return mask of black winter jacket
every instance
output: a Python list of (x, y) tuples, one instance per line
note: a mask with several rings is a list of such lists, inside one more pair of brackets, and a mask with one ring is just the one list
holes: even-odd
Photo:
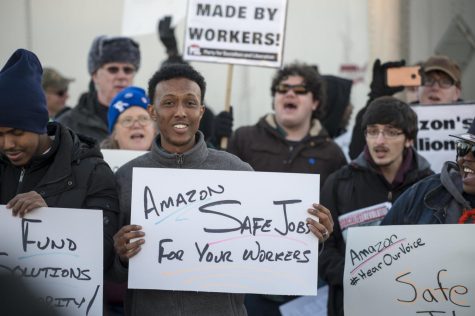
[(109, 167), (104, 161), (99, 149), (94, 140), (78, 135), (57, 123), (48, 123), (48, 135), (54, 138), (52, 146), (49, 152), (39, 157), (34, 157), (28, 166), (24, 167), (13, 166), (5, 156), (0, 156), (0, 204), (6, 204), (17, 194), (32, 191), (39, 193), (49, 207), (70, 208), (97, 209), (103, 210), (104, 238), (104, 267), (105, 271), (112, 264), (114, 256), (113, 237), (117, 229), (119, 207), (118, 198), (114, 175)]
[(322, 185), (330, 174), (346, 164), (346, 159), (343, 153), (337, 144), (333, 142), (318, 120), (313, 120), (310, 132), (301, 142), (295, 145), (285, 139), (284, 133), (276, 123), (273, 114), (269, 114), (259, 120), (257, 124), (252, 126), (247, 126), (237, 129), (231, 138), (228, 147), (228, 151), (236, 155), (244, 161), (249, 163), (256, 171), (320, 174), (320, 182)]
[(91, 82), (88, 92), (81, 95), (78, 103), (74, 108), (58, 117), (57, 121), (79, 134), (93, 138), (100, 143), (103, 140), (109, 135), (108, 131), (108, 127), (105, 121), (97, 114), (97, 109), (103, 105), (99, 104), (96, 92)]
[(411, 168), (405, 173), (403, 183), (393, 189), (381, 174), (365, 159), (364, 152), (360, 154), (356, 160), (332, 174), (327, 180), (321, 192), (321, 203), (331, 210), (335, 224), (333, 233), (325, 243), (323, 252), (319, 257), (319, 274), (329, 285), (328, 316), (343, 315), (343, 282), (345, 251), (345, 244), (340, 226), (338, 222), (338, 217), (354, 210), (385, 202), (393, 202), (407, 189), (413, 184), (433, 173), (428, 162), (411, 148), (413, 152), (413, 160)]

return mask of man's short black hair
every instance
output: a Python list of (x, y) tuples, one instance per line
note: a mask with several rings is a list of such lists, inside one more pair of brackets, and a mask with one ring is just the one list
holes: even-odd
[(411, 140), (416, 140), (418, 129), (418, 122), (417, 115), (413, 109), (406, 103), (396, 98), (389, 96), (383, 96), (372, 101), (369, 105), (362, 119), (362, 129), (365, 130), (368, 125), (373, 125), (378, 124), (389, 125), (401, 129), (407, 138)]
[(190, 65), (185, 63), (172, 63), (163, 66), (156, 72), (149, 81), (148, 86), (148, 95), (151, 103), (153, 104), (156, 87), (159, 82), (179, 78), (185, 78), (195, 82), (200, 87), (201, 93), (201, 102), (203, 105), (206, 89), (206, 83), (204, 77)]
[(316, 110), (312, 112), (312, 118), (322, 118), (325, 112), (325, 91), (323, 87), (324, 81), (319, 73), (318, 68), (319, 67), (296, 62), (288, 65), (278, 71), (273, 78), (271, 89), (271, 94), (273, 98), (276, 92), (276, 88), (282, 81), (286, 79), (290, 76), (299, 76), (303, 78), (303, 81), (307, 89), (312, 93), (314, 101), (318, 100), (319, 104)]

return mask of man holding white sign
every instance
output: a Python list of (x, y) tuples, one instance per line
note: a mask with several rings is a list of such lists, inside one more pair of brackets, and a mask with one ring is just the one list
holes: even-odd
[(48, 123), (48, 115), (44, 93), (41, 86), (42, 65), (34, 53), (20, 48), (10, 58), (0, 72), (0, 133), (0, 204), (6, 204), (7, 209), (11, 210), (13, 215), (22, 217), (27, 213), (41, 207), (82, 208), (89, 209), (99, 209), (103, 211), (104, 245), (104, 268), (107, 269), (113, 262), (113, 235), (117, 229), (118, 198), (113, 173), (103, 159), (96, 142), (89, 138), (80, 136), (56, 122)]
[(322, 203), (331, 209), (333, 217), (339, 219), (336, 224), (334, 233), (329, 239), (320, 259), (319, 266), (322, 278), (329, 283), (328, 316), (343, 315), (343, 277), (345, 260), (346, 236), (349, 227), (378, 225), (387, 213), (390, 206), (405, 190), (418, 181), (432, 174), (429, 163), (421, 156), (417, 154), (412, 146), (417, 134), (417, 116), (411, 107), (405, 103), (393, 97), (380, 97), (371, 102), (363, 117), (362, 126), (365, 130), (366, 144), (364, 151), (351, 163), (332, 174), (325, 183), (322, 192)]
[[(151, 152), (128, 163), (119, 169), (116, 174), (121, 194), (121, 210), (126, 220), (126, 224), (130, 224), (132, 179), (132, 167), (205, 169), (253, 171), (251, 167), (234, 156), (228, 153), (207, 148), (202, 133), (197, 130), (204, 110), (203, 105), (206, 85), (203, 77), (190, 66), (185, 64), (167, 65), (157, 72), (149, 82), (149, 96), (153, 103), (149, 108), (152, 118), (158, 122), (160, 132), (152, 146)], [(125, 305), (130, 315), (154, 315), (159, 312), (168, 315), (180, 313), (182, 315), (246, 315), (242, 294), (172, 291), (129, 289)], [(115, 264), (116, 271), (124, 280), (127, 276), (129, 259), (138, 253), (145, 242), (144, 235), (139, 225), (125, 225), (114, 237), (116, 250), (118, 257)], [(329, 210), (320, 206), (315, 206), (308, 211), (319, 218), (320, 223), (308, 217), (307, 222), (309, 230), (321, 240), (325, 240), (332, 231), (333, 225)], [(181, 177), (176, 181), (184, 181), (185, 177)]]

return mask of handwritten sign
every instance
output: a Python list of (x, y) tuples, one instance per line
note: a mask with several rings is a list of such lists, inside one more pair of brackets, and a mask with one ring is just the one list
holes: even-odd
[(287, 0), (241, 0), (237, 2), (232, 0), (189, 0), (188, 4), (187, 19), (183, 55), (185, 60), (275, 67), (280, 67), (282, 63), (284, 40)]
[(346, 252), (344, 282), (344, 302), (345, 316), (380, 315), (393, 316), (406, 315), (457, 315), (475, 315), (475, 276), (473, 265), (475, 261), (475, 249), (473, 245), (473, 236), (475, 236), (475, 225), (423, 225), (363, 227), (349, 228)]
[(146, 151), (129, 150), (109, 149), (101, 149), (101, 153), (103, 154), (104, 160), (110, 167), (114, 173), (123, 165), (128, 162), (148, 152)]
[(11, 210), (7, 210), (4, 205), (0, 205), (0, 273), (11, 273), (22, 278), (35, 292), (41, 301), (56, 308), (63, 315), (102, 315), (103, 253), (103, 242), (102, 211), (94, 210), (50, 208), (40, 208), (22, 218), (11, 216)]
[(450, 135), (465, 133), (468, 129), (475, 115), (475, 104), (455, 104), (453, 105), (428, 105), (412, 106), (418, 116), (418, 120), (419, 128), (417, 140), (414, 145), (420, 155), (427, 159), (430, 162), (432, 170), (437, 173), (441, 171), (442, 166), (445, 161), (455, 161), (456, 157), (456, 138), (450, 137)]
[(319, 175), (236, 171), (134, 168), (133, 173), (131, 222), (143, 226), (146, 241), (141, 250), (129, 263), (129, 288), (180, 290), (239, 293), (261, 293), (287, 295), (316, 295), (318, 258), (318, 240), (309, 230), (306, 224), (307, 209), (319, 199)]

